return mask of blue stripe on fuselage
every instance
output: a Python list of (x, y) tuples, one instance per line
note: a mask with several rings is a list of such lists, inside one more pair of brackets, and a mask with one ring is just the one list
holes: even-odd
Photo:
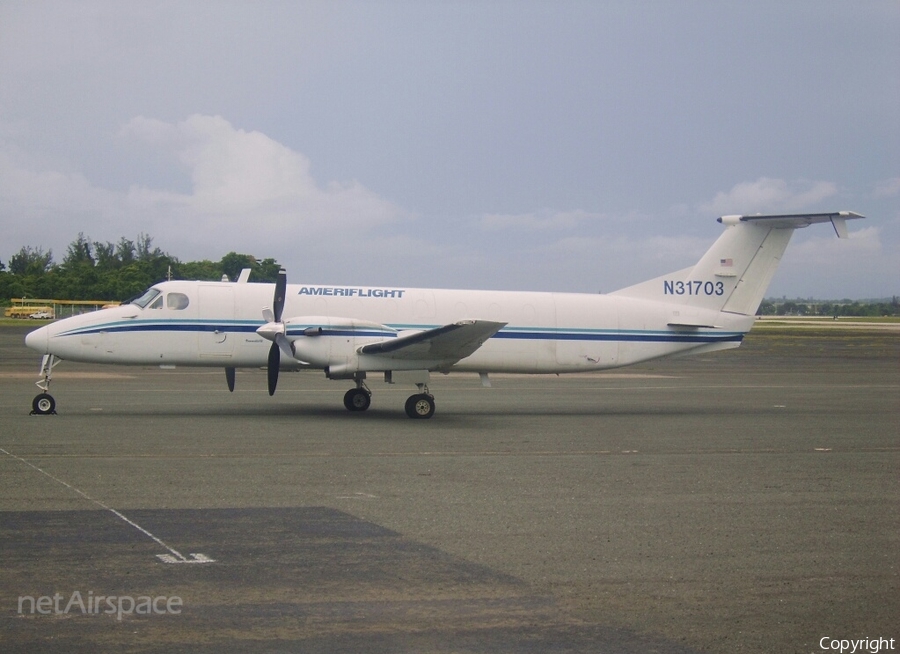
[[(563, 328), (528, 328), (506, 327), (491, 338), (521, 340), (604, 341), (633, 342), (707, 343), (720, 342), (741, 342), (744, 336), (743, 332), (681, 331), (586, 329), (567, 330)], [(265, 323), (256, 321), (164, 321), (157, 320), (146, 322), (121, 321), (70, 330), (56, 335), (58, 337), (103, 333), (154, 332), (191, 332), (204, 333), (218, 331), (237, 333), (255, 333), (258, 328)], [(368, 328), (356, 330), (322, 326), (323, 332), (317, 336), (397, 337), (397, 332), (375, 330)], [(301, 336), (304, 330), (319, 327), (316, 325), (290, 325), (287, 334), (291, 336)], [(438, 325), (386, 325), (392, 329), (433, 329)]]

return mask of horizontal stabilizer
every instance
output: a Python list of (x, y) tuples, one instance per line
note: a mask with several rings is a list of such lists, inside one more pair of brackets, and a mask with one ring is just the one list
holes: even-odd
[(508, 323), (478, 320), (470, 320), (453, 323), (432, 329), (399, 336), (395, 338), (365, 345), (358, 349), (360, 354), (381, 355), (394, 359), (456, 362), (472, 354), (486, 341), (504, 327)]
[(719, 217), (718, 222), (729, 225), (739, 222), (763, 224), (773, 228), (788, 228), (792, 229), (801, 228), (818, 223), (831, 222), (839, 238), (849, 238), (845, 220), (865, 218), (860, 214), (849, 211), (840, 212), (800, 214), (766, 215), (732, 215)]

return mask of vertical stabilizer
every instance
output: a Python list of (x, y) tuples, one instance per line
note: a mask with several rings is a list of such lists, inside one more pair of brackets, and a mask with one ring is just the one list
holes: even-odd
[(724, 216), (718, 219), (727, 228), (695, 266), (617, 291), (613, 295), (660, 301), (676, 305), (684, 305), (698, 311), (721, 311), (745, 315), (754, 315), (770, 284), (794, 230), (817, 223), (830, 222), (839, 237), (847, 237), (846, 220), (864, 217), (851, 211), (838, 213), (742, 216)]

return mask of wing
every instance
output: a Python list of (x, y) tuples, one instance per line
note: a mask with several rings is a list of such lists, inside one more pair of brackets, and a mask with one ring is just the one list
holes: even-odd
[(486, 341), (504, 327), (508, 323), (478, 320), (469, 320), (453, 323), (440, 327), (362, 346), (359, 350), (359, 354), (378, 355), (392, 359), (433, 361), (437, 360), (446, 363), (453, 363), (471, 355)]

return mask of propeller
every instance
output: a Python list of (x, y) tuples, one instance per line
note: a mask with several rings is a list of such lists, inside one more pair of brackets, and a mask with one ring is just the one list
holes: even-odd
[(269, 396), (274, 395), (279, 373), (281, 352), (290, 357), (294, 356), (292, 347), (285, 334), (286, 329), (282, 317), (285, 301), (287, 280), (285, 271), (281, 268), (276, 282), (272, 308), (264, 308), (262, 314), (266, 324), (257, 329), (257, 333), (268, 340), (272, 341), (268, 356), (267, 376)]

